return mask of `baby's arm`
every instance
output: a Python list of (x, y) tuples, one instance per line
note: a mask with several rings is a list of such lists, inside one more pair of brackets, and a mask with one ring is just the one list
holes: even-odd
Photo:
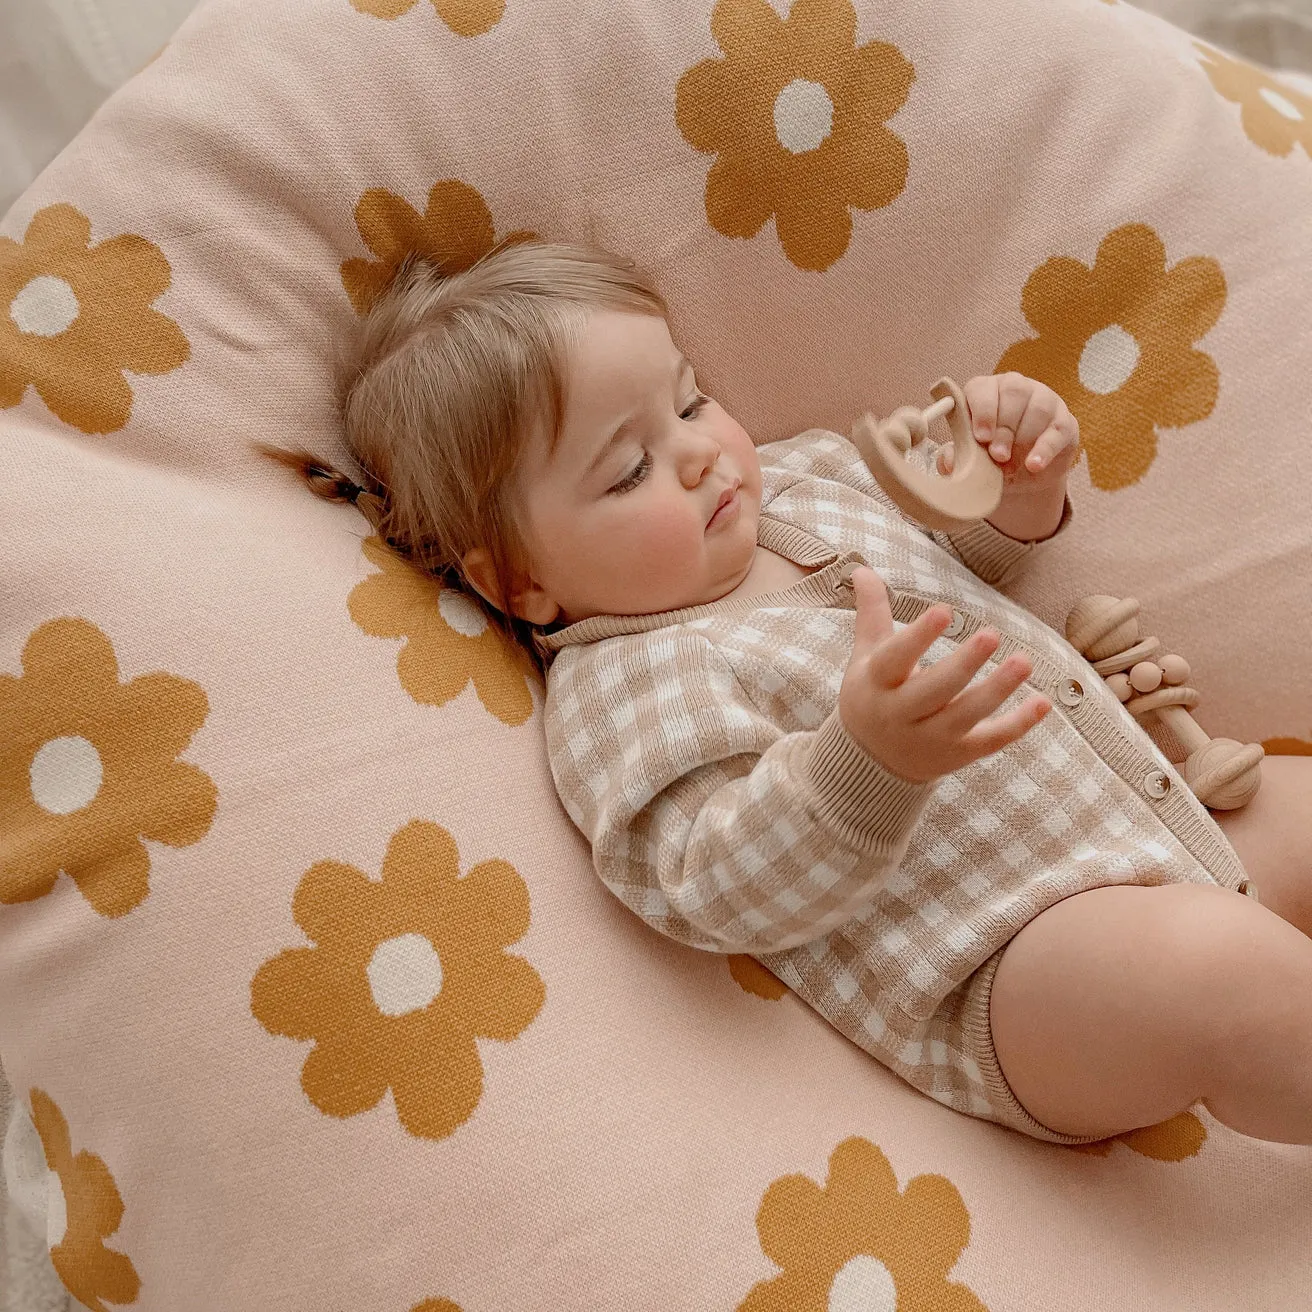
[(714, 951), (760, 954), (784, 950), (825, 935), (864, 910), (881, 878), (898, 865), (933, 786), (898, 777), (870, 756), (845, 729), (836, 710), (814, 730), (785, 733), (747, 697), (725, 657), (701, 635), (680, 631), (667, 640), (668, 651), (626, 641), (600, 644), (567, 671), (557, 673), (546, 723), (553, 771), (565, 808), (591, 842), (599, 876), (624, 903), (661, 932), (689, 945)]

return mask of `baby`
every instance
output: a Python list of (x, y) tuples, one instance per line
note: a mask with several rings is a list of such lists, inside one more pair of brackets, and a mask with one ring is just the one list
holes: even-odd
[(1097, 674), (1063, 638), (997, 590), (1070, 521), (1065, 479), (1078, 451), (1077, 423), (1050, 388), (1013, 374), (975, 379), (965, 388), (975, 436), (1004, 469), (1005, 496), (991, 519), (952, 533), (926, 532), (895, 510), (846, 438), (818, 430), (760, 447), (697, 383), (693, 367), (671, 341), (660, 296), (625, 260), (581, 248), (525, 243), (499, 248), (471, 269), (447, 277), (411, 259), (373, 306), (342, 404), (347, 436), (364, 484), (306, 455), (284, 455), (323, 497), (355, 502), (395, 550), (475, 595), (547, 670), (546, 729), (554, 777), (566, 811), (591, 843), (598, 875), (624, 904), (663, 934), (706, 951), (753, 954), (845, 1036), (939, 1103), (1055, 1143), (1081, 1143), (1163, 1121), (1199, 1101), (1235, 1130), (1280, 1142), (1312, 1143), (1312, 929), (1255, 901), (1252, 858), (1265, 879), (1279, 814), (1235, 846)]

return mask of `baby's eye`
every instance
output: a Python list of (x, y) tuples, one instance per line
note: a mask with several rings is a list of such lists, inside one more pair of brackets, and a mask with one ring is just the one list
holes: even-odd
[(644, 479), (651, 466), (651, 458), (645, 451), (640, 461), (630, 473), (609, 489), (609, 493), (624, 493), (637, 487)]
[(680, 413), (679, 418), (686, 421), (695, 417), (704, 407), (709, 400), (707, 396), (699, 393)]

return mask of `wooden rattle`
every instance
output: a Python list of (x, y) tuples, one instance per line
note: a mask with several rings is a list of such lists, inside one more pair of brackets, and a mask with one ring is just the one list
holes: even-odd
[[(950, 530), (963, 528), (995, 512), (1003, 493), (1003, 473), (974, 438), (964, 393), (951, 378), (941, 378), (930, 391), (937, 401), (922, 412), (914, 407), (902, 407), (882, 422), (869, 413), (858, 419), (852, 430), (852, 440), (877, 481), (898, 509), (931, 529)], [(950, 475), (937, 478), (907, 462), (910, 449), (926, 438), (929, 424), (940, 416), (946, 416), (953, 440), (954, 466)]]
[(1177, 654), (1159, 655), (1163, 647), (1155, 636), (1140, 639), (1137, 618), (1141, 606), (1137, 599), (1096, 595), (1083, 598), (1070, 612), (1065, 623), (1068, 642), (1086, 657), (1130, 713), (1137, 717), (1154, 714), (1168, 727), (1189, 753), (1180, 771), (1196, 796), (1209, 808), (1229, 811), (1244, 806), (1256, 795), (1261, 783), (1260, 763), (1266, 753), (1260, 744), (1243, 744), (1227, 738), (1210, 739), (1188, 712), (1201, 701), (1198, 692), (1185, 684), (1191, 673), (1188, 663)]

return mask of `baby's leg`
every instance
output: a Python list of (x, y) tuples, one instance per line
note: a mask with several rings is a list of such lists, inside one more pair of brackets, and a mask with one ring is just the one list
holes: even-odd
[(1106, 1137), (1169, 1119), (1200, 1100), (1223, 1123), (1247, 1135), (1282, 1142), (1312, 1144), (1312, 940), (1254, 900), (1213, 885), (1174, 884), (1159, 887), (1115, 886), (1086, 891), (1059, 902), (1025, 926), (1007, 947), (995, 975), (991, 998), (992, 1034), (1002, 1071), (1022, 1105), (1041, 1123), (1062, 1133)]
[(1212, 813), (1256, 885), (1260, 902), (1312, 937), (1312, 755), (1267, 756), (1261, 763), (1262, 783), (1257, 795), (1242, 809)]

